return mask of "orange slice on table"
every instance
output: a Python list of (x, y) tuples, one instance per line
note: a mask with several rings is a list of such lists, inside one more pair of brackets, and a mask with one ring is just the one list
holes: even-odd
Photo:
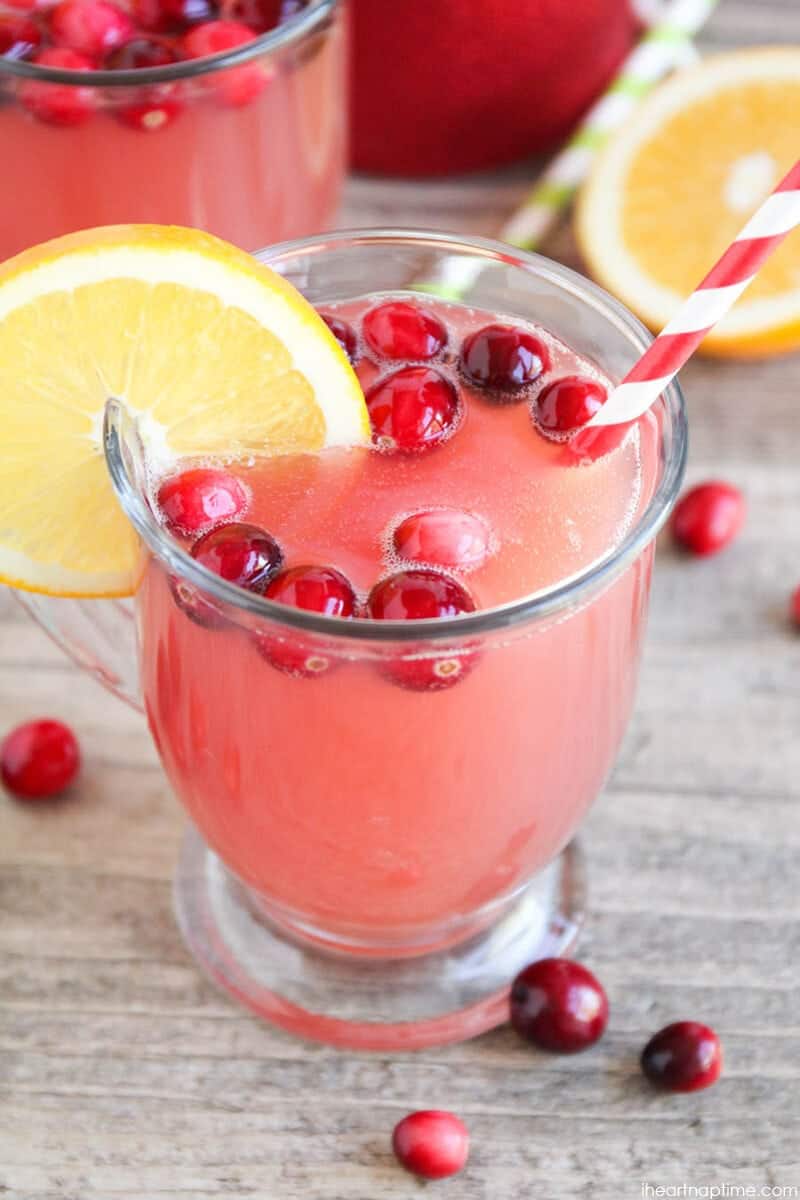
[(196, 230), (155, 226), (121, 226), (78, 233), (35, 247), (0, 266), (0, 581), (25, 589), (58, 595), (109, 596), (129, 594), (136, 583), (138, 539), (114, 498), (101, 446), (103, 408), (110, 395), (122, 399), (136, 417), (147, 448), (162, 469), (177, 457), (320, 451), (324, 447), (369, 442), (369, 421), (361, 387), (340, 346), (313, 308), (289, 283), (238, 249)]
[[(655, 331), (663, 327), (686, 296), (690, 294), (760, 204), (800, 156), (800, 47), (776, 47), (721, 54), (676, 74), (646, 99), (598, 158), (579, 200), (576, 229), (580, 247), (593, 276)], [(738, 356), (771, 355), (800, 347), (800, 231), (793, 231), (730, 312), (704, 341), (701, 350), (710, 354)]]

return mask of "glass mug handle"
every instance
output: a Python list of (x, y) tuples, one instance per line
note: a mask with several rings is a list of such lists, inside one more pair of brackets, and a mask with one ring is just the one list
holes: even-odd
[(27, 611), (76, 664), (91, 674), (113, 693), (141, 712), (143, 708), (140, 692), (134, 611), (131, 600), (91, 599), (87, 600), (59, 598), (33, 593), (16, 592), (16, 596)]

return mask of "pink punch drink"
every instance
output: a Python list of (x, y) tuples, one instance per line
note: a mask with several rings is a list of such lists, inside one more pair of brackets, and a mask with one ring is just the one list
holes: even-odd
[[(184, 933), (210, 972), (264, 1015), (307, 1034), (355, 1045), (407, 1045), (469, 1035), (503, 1018), (504, 991), (516, 968), (542, 952), (567, 949), (579, 924), (582, 888), (576, 851), (561, 855), (609, 772), (631, 713), (647, 608), (655, 531), (680, 479), (684, 422), (677, 392), (633, 428), (579, 432), (646, 337), (620, 307), (571, 273), (533, 258), (505, 259), (489, 244), (448, 242), (444, 235), (376, 235), (272, 251), (267, 260), (303, 285), (351, 357), (366, 395), (374, 444), (311, 455), (182, 464), (165, 479), (151, 481), (153, 516), (143, 518), (151, 547), (137, 601), (143, 691), (150, 726), (170, 780), (199, 834), (183, 865), (178, 902)], [(412, 290), (427, 255), (484, 258), (472, 296), (458, 304)], [(245, 589), (218, 588), (220, 577)]]
[(8, 181), (0, 196), (0, 260), (52, 237), (86, 227), (131, 222), (194, 225), (251, 250), (274, 241), (327, 227), (335, 215), (345, 166), (347, 112), (345, 15), (337, 0), (104, 0), (61, 0), (46, 7), (29, 0), (13, 0), (14, 8), (0, 7), (0, 132)]

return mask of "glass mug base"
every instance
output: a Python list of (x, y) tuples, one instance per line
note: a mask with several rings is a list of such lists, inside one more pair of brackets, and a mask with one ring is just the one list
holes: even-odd
[(176, 877), (174, 896), (178, 923), (188, 948), (211, 980), (259, 1016), (293, 1034), (345, 1048), (369, 1050), (408, 1050), (470, 1039), (508, 1020), (508, 991), (515, 974), (532, 960), (568, 953), (575, 943), (584, 918), (585, 876), (582, 852), (574, 841), (503, 908), (500, 917), (481, 932), (444, 949), (404, 958), (365, 957), (331, 945), (313, 945), (309, 936), (291, 928), (228, 871), (193, 828), (186, 837)]

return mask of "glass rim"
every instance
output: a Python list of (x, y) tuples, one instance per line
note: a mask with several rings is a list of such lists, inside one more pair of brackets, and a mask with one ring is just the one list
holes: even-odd
[[(548, 617), (581, 601), (594, 590), (610, 583), (641, 554), (662, 528), (679, 492), (686, 463), (688, 444), (687, 414), (679, 383), (672, 381), (658, 401), (669, 413), (672, 429), (670, 449), (661, 477), (646, 507), (617, 546), (569, 577), (505, 604), (446, 619), (431, 618), (408, 622), (327, 616), (292, 608), (238, 587), (205, 568), (168, 535), (131, 479), (124, 457), (125, 437), (120, 418), (121, 405), (107, 408), (103, 437), (107, 464), (118, 499), (135, 528), (149, 548), (172, 571), (223, 604), (274, 623), (339, 640), (420, 643), (459, 640), (516, 626), (533, 619)], [(275, 269), (281, 258), (307, 253), (318, 254), (343, 245), (410, 244), (465, 250), (486, 260), (515, 266), (571, 292), (629, 335), (634, 346), (643, 351), (652, 340), (652, 334), (622, 304), (586, 277), (541, 255), (511, 247), (492, 239), (411, 229), (380, 228), (344, 230), (281, 243), (253, 255)]]
[(161, 84), (198, 77), (244, 63), (265, 53), (278, 52), (303, 40), (323, 25), (341, 0), (310, 0), (308, 7), (290, 17), (279, 25), (241, 46), (199, 59), (185, 60), (163, 66), (115, 71), (101, 69), (84, 72), (44, 66), (22, 60), (0, 58), (0, 74), (23, 79), (62, 84), (78, 87), (128, 88)]

